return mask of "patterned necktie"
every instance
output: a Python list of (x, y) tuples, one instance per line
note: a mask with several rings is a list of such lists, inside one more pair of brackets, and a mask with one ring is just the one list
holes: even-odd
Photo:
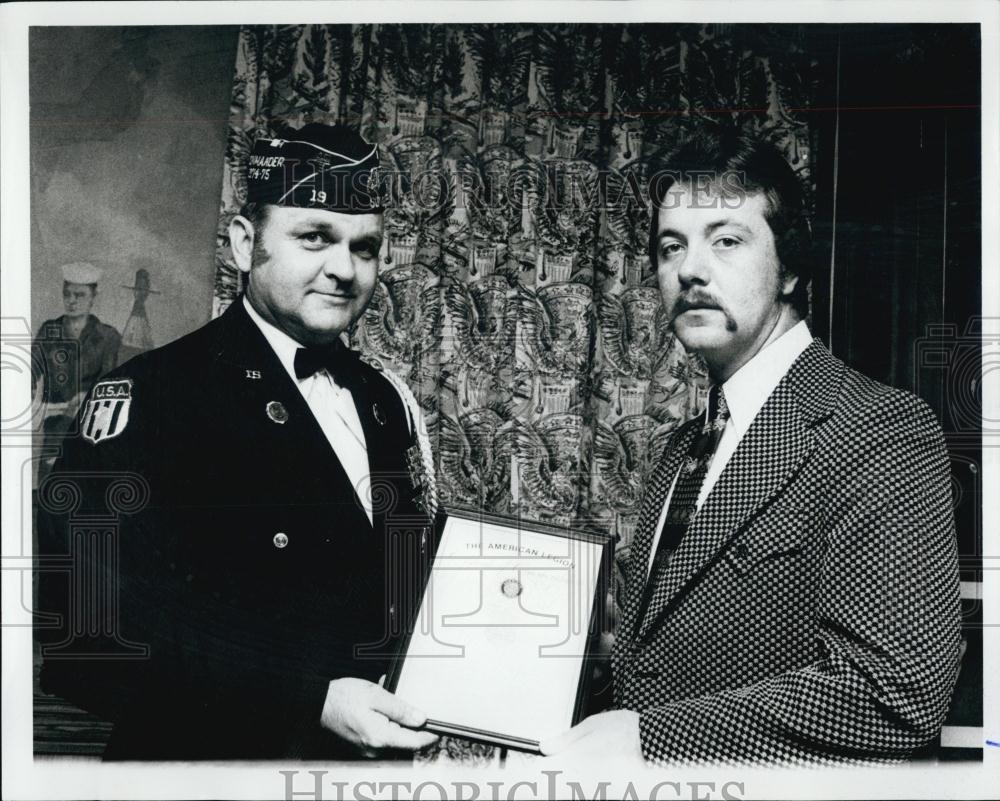
[(700, 433), (692, 442), (682, 464), (674, 486), (666, 516), (644, 591), (636, 626), (641, 626), (655, 589), (656, 577), (669, 561), (671, 555), (677, 548), (697, 511), (697, 501), (709, 466), (716, 451), (729, 417), (729, 411), (721, 386), (713, 386), (709, 392), (707, 414)]

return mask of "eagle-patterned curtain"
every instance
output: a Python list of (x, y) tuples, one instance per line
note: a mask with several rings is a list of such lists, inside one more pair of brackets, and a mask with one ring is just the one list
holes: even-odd
[(227, 242), (227, 224), (245, 200), (244, 163), (255, 137), (270, 137), (283, 123), (348, 122), (382, 147), (382, 158), (399, 174), (396, 202), (387, 213), (379, 282), (373, 301), (351, 335), (354, 345), (385, 362), (407, 381), (424, 408), (436, 460), (442, 502), (560, 523), (595, 526), (616, 534), (619, 572), (628, 552), (646, 476), (671, 430), (697, 411), (704, 398), (705, 373), (670, 334), (646, 251), (649, 214), (644, 182), (655, 158), (696, 125), (740, 125), (768, 136), (785, 150), (811, 198), (810, 58), (795, 26), (527, 24), (245, 26), (239, 34), (218, 234), (214, 313), (221, 313), (242, 288)]

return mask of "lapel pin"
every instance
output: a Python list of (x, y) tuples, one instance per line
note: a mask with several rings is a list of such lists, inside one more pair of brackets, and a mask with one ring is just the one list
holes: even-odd
[(269, 401), (266, 407), (266, 411), (269, 418), (274, 422), (279, 424), (283, 424), (289, 419), (289, 415), (284, 405), (278, 401)]
[(262, 378), (260, 370), (250, 369), (245, 369), (245, 377), (248, 379), (253, 379), (258, 380)]
[(386, 424), (386, 419), (381, 409), (377, 403), (373, 403), (372, 408), (372, 412), (375, 419), (381, 427)]

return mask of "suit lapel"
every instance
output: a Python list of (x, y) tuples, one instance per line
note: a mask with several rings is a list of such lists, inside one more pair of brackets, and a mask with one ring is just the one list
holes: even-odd
[(647, 576), (647, 569), (653, 539), (664, 503), (674, 477), (687, 450), (698, 431), (700, 417), (686, 423), (677, 430), (672, 440), (664, 450), (662, 458), (651, 475), (642, 502), (635, 538), (631, 545), (629, 558), (630, 564), (625, 603), (622, 612), (621, 631), (634, 631), (635, 621)]
[(369, 378), (365, 375), (355, 386), (352, 390), (352, 394), (365, 439), (368, 456), (368, 464), (370, 475), (380, 467), (373, 462), (373, 455), (384, 452), (380, 448), (386, 435), (387, 412), (379, 402), (369, 382)]
[[(833, 358), (817, 339), (813, 341), (778, 385), (750, 426), (658, 581), (639, 634), (643, 636), (654, 630), (669, 610), (670, 603), (713, 561), (732, 538), (785, 487), (807, 459), (815, 446), (812, 426), (832, 409), (843, 373), (843, 364)], [(677, 455), (670, 460), (676, 465), (666, 478), (668, 487), (681, 457)], [(664, 493), (657, 508), (662, 508)]]
[(303, 486), (316, 482), (316, 492), (325, 495), (324, 488), (342, 483), (353, 486), (335, 452), (304, 398), (263, 334), (250, 318), (239, 297), (226, 312), (218, 356), (218, 370), (232, 373), (231, 381), (239, 382), (241, 390), (236, 396), (244, 412), (233, 416), (245, 427), (244, 436), (287, 452), (287, 459), (312, 467), (301, 478)]

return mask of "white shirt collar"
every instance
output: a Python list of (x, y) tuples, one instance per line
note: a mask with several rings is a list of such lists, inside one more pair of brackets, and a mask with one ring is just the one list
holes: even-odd
[(730, 413), (731, 424), (740, 437), (745, 433), (762, 407), (796, 359), (812, 343), (812, 336), (805, 322), (801, 321), (756, 354), (724, 383), (722, 387)]
[(303, 346), (286, 333), (263, 318), (253, 307), (246, 296), (243, 296), (243, 302), (248, 314), (261, 331), (275, 352), (284, 367), (293, 380), (298, 383), (294, 368), (294, 360), (297, 349)]

